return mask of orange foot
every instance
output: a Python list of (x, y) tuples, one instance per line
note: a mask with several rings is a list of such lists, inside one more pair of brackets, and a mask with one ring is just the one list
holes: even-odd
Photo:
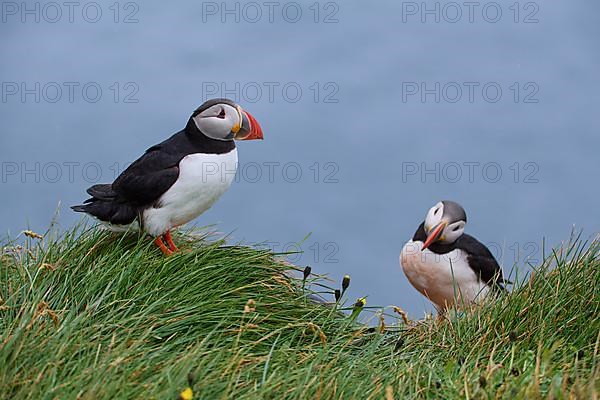
[[(179, 250), (173, 241), (170, 231), (168, 231), (163, 235), (159, 236), (154, 240), (154, 244), (158, 247), (165, 256), (169, 256), (173, 254)], [(166, 241), (166, 246), (165, 244)]]
[(172, 252), (176, 252), (179, 251), (179, 250), (173, 241), (170, 230), (169, 232), (168, 230), (164, 236), (164, 237), (169, 248)]

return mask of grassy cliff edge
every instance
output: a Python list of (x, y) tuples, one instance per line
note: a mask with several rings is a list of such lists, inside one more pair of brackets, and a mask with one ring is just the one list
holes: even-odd
[[(0, 399), (176, 399), (191, 375), (195, 399), (237, 398), (351, 399), (458, 398), (597, 398), (600, 376), (600, 241), (573, 240), (547, 257), (541, 266), (509, 295), (465, 315), (414, 322), (398, 319), (395, 327), (368, 328), (333, 307), (308, 301), (302, 283), (289, 273), (293, 268), (268, 251), (191, 238), (179, 254), (165, 259), (146, 239), (129, 236), (115, 236), (95, 230), (75, 229), (57, 239), (39, 238), (30, 232), (22, 246), (4, 242), (0, 262)], [(310, 277), (314, 286), (322, 279)]]

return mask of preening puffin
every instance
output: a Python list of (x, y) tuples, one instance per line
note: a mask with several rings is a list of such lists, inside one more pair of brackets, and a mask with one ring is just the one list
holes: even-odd
[(466, 213), (462, 206), (455, 202), (444, 200), (433, 206), (428, 212), (424, 222), (420, 224), (413, 238), (403, 247), (400, 257), (400, 263), (405, 274), (412, 285), (421, 293), (434, 303), (440, 313), (456, 304), (458, 307), (479, 302), (495, 290), (504, 291), (504, 284), (511, 283), (503, 279), (501, 268), (488, 248), (472, 236), (463, 233), (467, 220)]
[(86, 192), (92, 197), (80, 205), (71, 207), (74, 211), (86, 213), (98, 219), (111, 230), (120, 231), (131, 229), (141, 229), (156, 238), (155, 243), (166, 256), (178, 250), (171, 237), (170, 230), (191, 221), (208, 209), (228, 189), (235, 177), (238, 160), (235, 140), (246, 140), (263, 139), (262, 129), (254, 117), (230, 99), (213, 99), (207, 101), (195, 110), (189, 119), (185, 128), (165, 141), (150, 148), (124, 171), (112, 184), (101, 184), (90, 187)]

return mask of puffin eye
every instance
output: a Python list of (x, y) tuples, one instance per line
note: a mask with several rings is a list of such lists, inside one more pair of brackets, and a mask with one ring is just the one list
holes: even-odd
[(461, 228), (459, 226), (455, 226), (452, 231), (455, 232), (459, 230)]
[(217, 118), (224, 119), (225, 119), (226, 115), (225, 109), (223, 108), (222, 108), (219, 114), (218, 116), (217, 114)]
[(438, 208), (434, 211), (434, 215), (437, 215), (440, 209)]

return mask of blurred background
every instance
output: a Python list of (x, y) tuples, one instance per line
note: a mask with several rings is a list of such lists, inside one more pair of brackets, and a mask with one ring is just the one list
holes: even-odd
[(574, 226), (588, 237), (599, 231), (600, 121), (598, 117), (600, 49), (599, 3), (594, 1), (474, 2), (344, 2), (331, 2), (163, 2), (3, 2), (0, 29), (1, 124), (0, 149), (1, 234), (13, 236), (28, 228), (44, 232), (58, 209), (60, 229), (72, 227), (81, 217), (67, 208), (86, 199), (85, 189), (95, 183), (109, 182), (144, 150), (184, 127), (193, 109), (211, 97), (228, 97), (240, 103), (261, 122), (266, 140), (238, 144), (240, 164), (236, 182), (217, 204), (195, 222), (200, 226), (215, 224), (218, 231), (232, 236), (230, 241), (271, 247), (275, 252), (302, 251), (289, 260), (339, 281), (344, 274), (351, 274), (350, 300), (367, 295), (369, 305), (398, 305), (417, 318), (433, 308), (410, 285), (399, 267), (398, 254), (431, 207), (441, 199), (454, 199), (464, 206), (470, 219), (466, 231), (490, 246), (507, 274), (515, 266), (524, 274), (543, 257), (542, 240), (548, 249), (568, 239)]

